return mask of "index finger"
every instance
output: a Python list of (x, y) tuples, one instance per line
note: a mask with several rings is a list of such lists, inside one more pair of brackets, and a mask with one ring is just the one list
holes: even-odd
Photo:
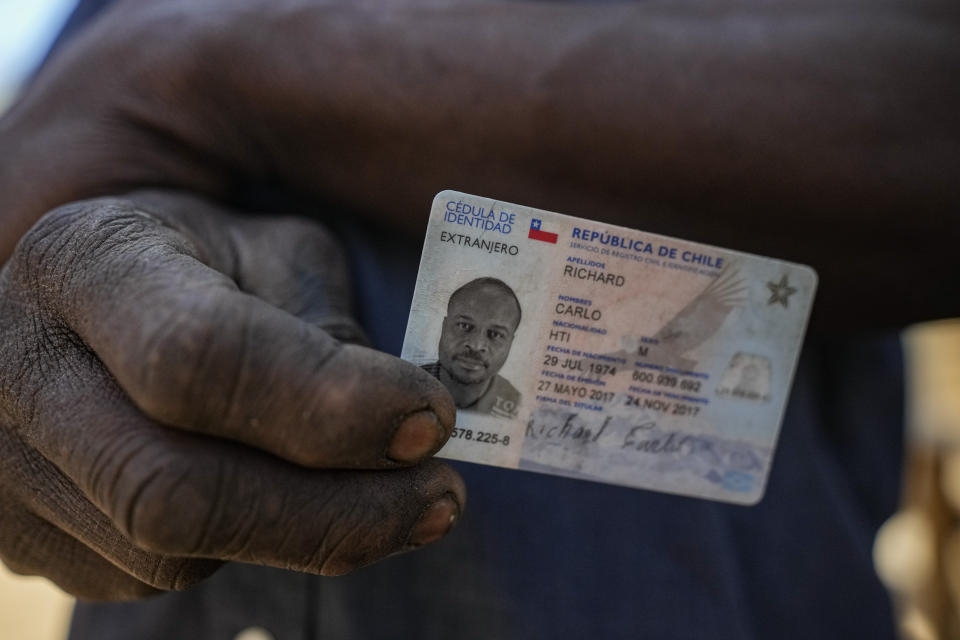
[[(126, 202), (98, 200), (58, 209), (38, 224), (22, 245), (23, 261), (57, 251), (56, 266), (33, 271), (37, 284), (61, 319), (94, 351), (134, 402), (145, 414), (167, 425), (246, 443), (306, 467), (380, 468), (418, 462), (442, 447), (455, 421), (455, 407), (443, 386), (420, 368), (369, 348), (342, 344), (318, 328), (239, 290), (232, 280), (202, 263), (189, 243), (175, 231)], [(84, 242), (62, 242), (70, 233)]]

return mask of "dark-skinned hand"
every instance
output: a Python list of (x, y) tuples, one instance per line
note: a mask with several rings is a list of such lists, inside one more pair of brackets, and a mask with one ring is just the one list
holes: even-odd
[(466, 501), (461, 478), (445, 464), (425, 460), (444, 443), (454, 422), (454, 407), (443, 386), (419, 368), (368, 348), (345, 343), (361, 335), (350, 318), (348, 276), (336, 244), (320, 226), (294, 218), (237, 216), (190, 196), (141, 192), (127, 198), (90, 200), (64, 206), (44, 216), (22, 239), (0, 275), (0, 557), (15, 571), (48, 576), (68, 592), (87, 599), (123, 599), (190, 586), (229, 559), (333, 576), (443, 537)]
[(421, 237), (430, 200), (440, 190), (450, 188), (813, 265), (821, 276), (813, 325), (845, 330), (957, 315), (956, 295), (942, 285), (956, 279), (955, 234), (942, 232), (960, 204), (960, 84), (954, 79), (960, 62), (959, 14), (954, 0), (805, 0), (678, 2), (558, 3), (469, 0), (117, 0), (54, 53), (0, 125), (0, 262), (19, 238), (44, 212), (68, 202), (149, 187), (171, 187), (242, 205), (237, 187), (260, 182), (344, 208)]

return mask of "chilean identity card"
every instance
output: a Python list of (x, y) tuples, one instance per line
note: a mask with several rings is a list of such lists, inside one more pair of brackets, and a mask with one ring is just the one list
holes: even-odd
[(458, 406), (456, 429), (438, 456), (742, 504), (754, 504), (762, 498), (816, 287), (817, 276), (810, 267), (445, 190), (433, 201), (402, 356), (441, 380)]

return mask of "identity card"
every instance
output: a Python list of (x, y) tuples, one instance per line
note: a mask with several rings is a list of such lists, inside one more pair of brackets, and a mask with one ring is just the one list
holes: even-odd
[(433, 202), (401, 357), (422, 367), (445, 384), (458, 406), (456, 430), (438, 456), (743, 504), (754, 504), (762, 497), (815, 291), (817, 276), (810, 267), (445, 190)]

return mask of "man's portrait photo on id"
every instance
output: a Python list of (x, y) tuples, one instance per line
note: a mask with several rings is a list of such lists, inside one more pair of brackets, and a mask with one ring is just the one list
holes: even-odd
[(438, 347), (438, 361), (422, 366), (443, 383), (451, 394), (458, 409), (505, 417), (515, 417), (520, 404), (521, 395), (511, 383), (499, 374), (509, 354), (522, 313), (520, 303), (512, 288), (501, 280), (489, 276), (469, 281), (455, 290), (449, 298)]

